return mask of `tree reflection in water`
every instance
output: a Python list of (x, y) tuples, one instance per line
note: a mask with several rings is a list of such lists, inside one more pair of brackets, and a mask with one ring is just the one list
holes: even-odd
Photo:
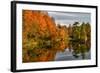
[(29, 62), (35, 62), (50, 61), (54, 61), (55, 59), (55, 55), (56, 57), (57, 52), (63, 52), (67, 49), (65, 48), (69, 48), (69, 49), (72, 53), (75, 58), (77, 58), (81, 56), (83, 60), (84, 58), (85, 60), (85, 53), (88, 52), (89, 52), (91, 44), (91, 28), (89, 23), (84, 23), (84, 21), (81, 25), (79, 22), (75, 22), (75, 23), (68, 26), (64, 25), (64, 26), (60, 24), (56, 24), (54, 18), (50, 17), (46, 11), (23, 10), (23, 20), (22, 37), (22, 60), (24, 63)]
[(72, 53), (75, 58), (79, 58), (77, 57), (82, 56), (82, 59), (85, 59), (85, 53), (88, 52), (89, 52), (89, 51), (91, 47), (90, 48), (91, 45), (90, 40), (91, 42), (91, 37), (90, 39), (91, 35), (90, 36), (91, 29), (90, 24), (88, 23), (84, 24), (86, 23), (82, 23), (81, 25), (77, 22), (75, 22), (72, 27), (71, 26), (69, 31), (71, 31), (69, 37), (70, 38), (69, 41), (69, 49), (73, 50), (73, 53)]

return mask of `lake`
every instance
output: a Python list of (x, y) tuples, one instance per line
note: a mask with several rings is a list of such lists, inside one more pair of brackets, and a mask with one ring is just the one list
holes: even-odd
[[(56, 56), (55, 57), (55, 61), (59, 61), (72, 60), (82, 60), (82, 57), (80, 56), (77, 58), (76, 58), (72, 55), (72, 51), (71, 53), (67, 48), (64, 52), (57, 52)], [(91, 59), (91, 52), (89, 52), (91, 51), (87, 52), (86, 51), (85, 56), (86, 54), (85, 59)]]

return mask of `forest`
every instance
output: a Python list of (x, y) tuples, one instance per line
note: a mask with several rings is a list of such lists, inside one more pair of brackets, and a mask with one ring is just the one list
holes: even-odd
[[(80, 56), (83, 58), (81, 59), (85, 59), (85, 53), (89, 51), (90, 51), (91, 47), (91, 27), (90, 23), (86, 23), (84, 22), (82, 23), (78, 22), (74, 22), (74, 24), (65, 24), (67, 25), (56, 24), (54, 18), (50, 17), (48, 14), (48, 12), (44, 11), (28, 10), (23, 10), (22, 25), (23, 29), (22, 27), (22, 60), (24, 63), (29, 62), (39, 62), (53, 61), (55, 60), (55, 56), (57, 52), (64, 52), (66, 48), (67, 49), (70, 51), (72, 51), (73, 56), (76, 58), (78, 58)], [(68, 25), (70, 26), (65, 26)]]

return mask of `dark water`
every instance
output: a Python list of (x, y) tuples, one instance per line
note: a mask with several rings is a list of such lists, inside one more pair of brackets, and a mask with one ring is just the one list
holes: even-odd
[[(82, 57), (80, 56), (77, 58), (76, 58), (72, 55), (72, 51), (71, 53), (67, 48), (64, 52), (58, 52), (55, 57), (55, 61), (59, 61), (72, 60), (82, 60)], [(86, 52), (85, 55), (85, 59), (91, 59), (91, 55), (90, 51), (88, 52)]]

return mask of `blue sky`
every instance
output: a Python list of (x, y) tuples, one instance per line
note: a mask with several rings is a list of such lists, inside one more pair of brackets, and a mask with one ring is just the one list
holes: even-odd
[(48, 12), (49, 15), (54, 18), (56, 23), (59, 24), (57, 23), (62, 24), (73, 24), (74, 22), (78, 22), (82, 23), (83, 22), (87, 23), (87, 22), (91, 23), (91, 14), (89, 13), (85, 13), (71, 12)]

